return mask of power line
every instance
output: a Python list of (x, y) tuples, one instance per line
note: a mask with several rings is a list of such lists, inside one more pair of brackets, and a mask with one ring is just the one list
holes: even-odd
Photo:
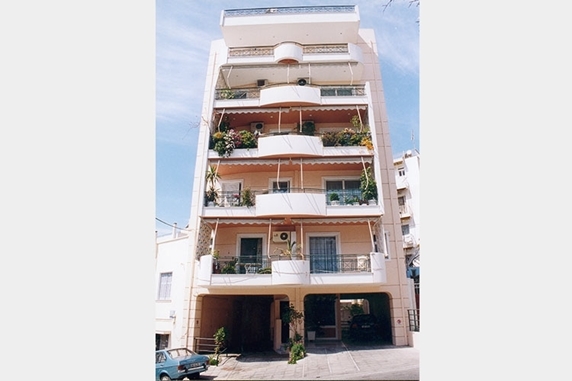
[(186, 230), (186, 228), (181, 228), (177, 226), (170, 224), (156, 217), (155, 219), (160, 222), (166, 225), (176, 229), (182, 230)]

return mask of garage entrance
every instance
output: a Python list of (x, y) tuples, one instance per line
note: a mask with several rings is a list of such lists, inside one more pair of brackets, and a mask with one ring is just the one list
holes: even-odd
[(275, 300), (274, 295), (205, 295), (202, 301), (202, 309), (200, 337), (208, 338), (213, 336), (217, 329), (224, 326), (227, 331), (228, 351), (237, 353), (273, 350), (273, 331), (271, 325), (273, 320), (272, 311)]
[[(355, 342), (369, 341), (385, 344), (392, 344), (391, 314), (390, 310), (389, 295), (385, 293), (357, 293), (355, 294), (340, 294), (340, 314), (342, 322), (342, 339)], [(374, 315), (379, 327), (375, 334), (368, 332), (368, 335), (353, 335), (350, 338), (351, 321), (353, 316), (360, 314), (369, 314)]]

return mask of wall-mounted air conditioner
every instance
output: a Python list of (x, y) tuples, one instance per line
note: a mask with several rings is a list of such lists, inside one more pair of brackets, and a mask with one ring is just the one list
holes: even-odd
[(251, 131), (253, 132), (257, 131), (261, 133), (264, 127), (264, 123), (262, 122), (252, 122), (251, 125)]
[(288, 231), (275, 231), (277, 232), (273, 232), (272, 237), (273, 242), (277, 243), (281, 243), (286, 242), (289, 240), (290, 240), (290, 234), (292, 234)]

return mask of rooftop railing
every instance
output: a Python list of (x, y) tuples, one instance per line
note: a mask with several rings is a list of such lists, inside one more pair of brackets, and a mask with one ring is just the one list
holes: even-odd
[(224, 17), (234, 17), (258, 15), (303, 14), (332, 13), (355, 13), (357, 8), (353, 5), (345, 6), (344, 4), (339, 6), (310, 6), (288, 7), (255, 8), (243, 9), (232, 9), (224, 11)]

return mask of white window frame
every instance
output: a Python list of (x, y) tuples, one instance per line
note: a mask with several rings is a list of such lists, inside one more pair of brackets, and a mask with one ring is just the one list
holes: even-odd
[[(173, 272), (164, 272), (159, 274), (159, 280), (158, 289), (157, 300), (171, 300), (171, 295), (173, 279)], [(164, 276), (166, 279), (168, 275), (169, 282), (164, 282)]]
[(288, 189), (287, 193), (290, 193), (290, 189), (292, 189), (292, 183), (293, 179), (290, 177), (286, 177), (282, 178), (269, 178), (269, 179), (268, 185), (269, 193), (273, 193), (273, 183), (275, 182), (279, 183), (280, 182), (287, 182), (288, 184)]
[(262, 238), (262, 250), (261, 254), (262, 260), (262, 267), (268, 267), (268, 260), (267, 249), (268, 239), (267, 234), (259, 233), (261, 234), (237, 234), (236, 247), (236, 253), (237, 253), (236, 257), (240, 259), (241, 243), (242, 238)]

